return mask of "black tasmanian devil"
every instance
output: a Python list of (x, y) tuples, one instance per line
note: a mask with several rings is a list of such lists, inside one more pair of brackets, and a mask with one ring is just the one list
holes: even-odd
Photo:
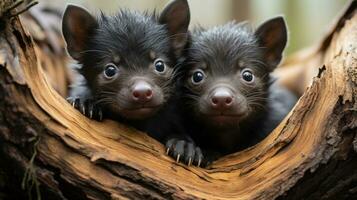
[(183, 72), (179, 94), (180, 98), (177, 110), (181, 111), (181, 119), (183, 123), (180, 131), (166, 143), (168, 153), (176, 159), (190, 164), (195, 161), (199, 166), (204, 156), (206, 163), (214, 160), (220, 156), (234, 152), (255, 144), (261, 140), (274, 129), (290, 110), (297, 99), (291, 93), (273, 83), (270, 74), (280, 62), (282, 58), (282, 54), (287, 42), (287, 29), (283, 17), (276, 17), (264, 23), (254, 32), (247, 23), (237, 23), (233, 22), (206, 30), (200, 27), (192, 32), (192, 40), (186, 53), (186, 59), (182, 68)]
[(187, 31), (190, 20), (190, 14), (187, 0), (174, 0), (168, 4), (159, 16), (154, 13), (120, 10), (117, 14), (110, 16), (102, 14), (94, 18), (89, 12), (82, 8), (74, 5), (69, 5), (64, 13), (62, 27), (69, 55), (79, 63), (79, 72), (78, 81), (71, 89), (68, 100), (75, 108), (88, 117), (98, 120), (105, 118), (111, 118), (132, 125), (141, 130), (146, 130), (148, 120), (154, 118), (163, 108), (167, 103), (174, 89), (174, 82), (177, 70), (177, 62), (188, 40)]

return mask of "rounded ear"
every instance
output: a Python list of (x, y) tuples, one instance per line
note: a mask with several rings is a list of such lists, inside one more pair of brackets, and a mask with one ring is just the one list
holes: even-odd
[(62, 29), (63, 35), (67, 45), (67, 50), (71, 57), (79, 61), (81, 57), (81, 53), (85, 48), (90, 37), (98, 26), (96, 19), (85, 9), (81, 7), (74, 5), (68, 5), (64, 13), (62, 23)]
[(270, 71), (273, 71), (280, 62), (282, 58), (283, 51), (287, 43), (287, 27), (284, 18), (280, 16), (269, 20), (260, 25), (256, 31), (255, 34), (258, 40), (260, 47), (263, 47), (263, 55), (268, 67)]
[(170, 34), (171, 44), (175, 54), (177, 58), (180, 56), (188, 40), (188, 29), (190, 21), (190, 11), (189, 6), (187, 0), (173, 0), (165, 7), (161, 14), (159, 18), (159, 24), (165, 24)]

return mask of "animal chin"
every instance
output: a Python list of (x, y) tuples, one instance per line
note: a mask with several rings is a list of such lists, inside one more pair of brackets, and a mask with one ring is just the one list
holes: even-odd
[(129, 119), (144, 119), (150, 117), (156, 113), (158, 111), (159, 107), (160, 106), (155, 106), (157, 107), (142, 107), (129, 109), (125, 109), (121, 111), (122, 116)]
[(245, 115), (243, 114), (228, 114), (223, 113), (219, 114), (207, 114), (206, 116), (212, 124), (220, 126), (224, 126), (233, 125), (238, 123), (243, 119)]
[(240, 118), (238, 116), (234, 116), (220, 115), (214, 115), (216, 116), (211, 116), (211, 120), (221, 126), (231, 124), (239, 121)]

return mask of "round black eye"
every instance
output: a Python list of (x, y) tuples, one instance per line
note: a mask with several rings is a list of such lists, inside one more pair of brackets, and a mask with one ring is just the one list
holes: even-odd
[(242, 72), (242, 76), (243, 80), (245, 80), (247, 82), (252, 82), (254, 80), (254, 76), (251, 71), (246, 70)]
[(114, 64), (110, 63), (111, 64), (107, 64), (105, 68), (104, 73), (105, 77), (109, 79), (114, 77), (117, 73), (118, 71), (118, 69)]
[(165, 68), (165, 63), (161, 60), (156, 60), (154, 64), (155, 66), (155, 70), (160, 73), (164, 72), (166, 67)]
[(193, 73), (192, 78), (192, 82), (195, 84), (197, 84), (203, 81), (205, 75), (204, 74), (202, 71), (197, 71)]

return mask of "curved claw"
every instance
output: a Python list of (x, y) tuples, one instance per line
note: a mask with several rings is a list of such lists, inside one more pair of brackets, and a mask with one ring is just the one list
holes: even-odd
[(200, 158), (198, 161), (197, 167), (200, 167), (201, 163), (202, 160)]
[(166, 153), (166, 155), (169, 155), (170, 149), (171, 148), (167, 148)]
[(84, 115), (86, 114), (86, 110), (84, 105), (82, 105), (83, 116)]
[(176, 162), (179, 163), (180, 158), (180, 154), (178, 154), (177, 157)]
[(89, 116), (91, 120), (93, 117), (93, 109), (92, 111), (91, 109), (89, 114), (91, 115)]
[(192, 158), (190, 157), (188, 161), (188, 165), (189, 167), (192, 163)]

